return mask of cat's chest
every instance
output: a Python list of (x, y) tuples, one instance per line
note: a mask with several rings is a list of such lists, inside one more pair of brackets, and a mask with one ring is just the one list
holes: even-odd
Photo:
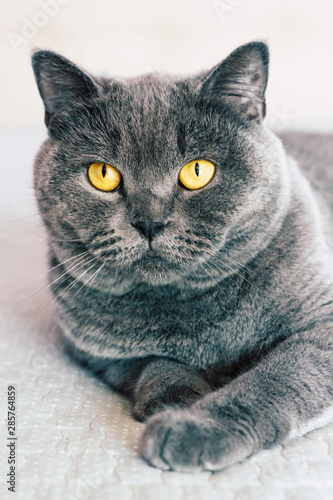
[(58, 304), (60, 323), (66, 335), (74, 342), (77, 347), (91, 354), (108, 357), (114, 359), (155, 355), (170, 357), (198, 368), (207, 369), (223, 359), (227, 365), (240, 357), (248, 339), (255, 339), (254, 332), (258, 330), (258, 311), (251, 308), (249, 300), (239, 301), (238, 293), (228, 293), (224, 290), (218, 289), (213, 292), (185, 298), (171, 293), (161, 297), (143, 294), (129, 295), (104, 302), (95, 293), (84, 297), (78, 302), (75, 296)]

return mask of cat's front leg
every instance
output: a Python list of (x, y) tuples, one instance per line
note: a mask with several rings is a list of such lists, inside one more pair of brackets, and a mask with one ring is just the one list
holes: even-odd
[(142, 371), (136, 382), (131, 399), (133, 400), (133, 415), (138, 421), (143, 421), (152, 415), (163, 410), (168, 407), (185, 408), (201, 397), (212, 391), (209, 384), (193, 369), (181, 363), (165, 358), (157, 358), (150, 361)]
[(141, 422), (156, 413), (164, 410), (168, 407), (184, 408), (190, 405), (199, 398), (211, 392), (211, 388), (207, 381), (194, 369), (182, 363), (168, 358), (152, 356), (110, 360), (106, 359), (95, 358), (75, 349), (72, 345), (68, 345), (67, 350), (79, 361), (90, 368), (115, 390), (121, 392), (129, 398), (133, 405), (133, 416)]
[(222, 389), (207, 395), (185, 410), (167, 410), (156, 415), (148, 420), (140, 445), (141, 456), (149, 463), (156, 467), (180, 471), (218, 470), (244, 459), (255, 452), (287, 441), (295, 435), (300, 435), (327, 422), (333, 418), (333, 350), (332, 333), (328, 334), (323, 327), (314, 332), (298, 334), (283, 342), (255, 367), (240, 376)]

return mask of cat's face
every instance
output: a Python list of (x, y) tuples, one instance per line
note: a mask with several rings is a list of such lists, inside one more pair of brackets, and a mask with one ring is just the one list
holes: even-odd
[[(50, 137), (44, 144), (35, 162), (35, 187), (40, 210), (50, 234), (51, 246), (60, 262), (80, 254), (90, 257), (85, 265), (70, 271), (75, 277), (86, 271), (85, 277), (91, 279), (92, 286), (103, 286), (115, 279), (156, 284), (171, 283), (187, 280), (198, 281), (226, 275), (249, 259), (267, 238), (272, 224), (282, 210), (280, 194), (284, 189), (280, 168), (283, 156), (273, 136), (261, 123), (265, 111), (264, 98), (267, 76), (267, 50), (263, 44), (249, 44), (237, 50), (213, 72), (186, 78), (175, 78), (153, 75), (126, 80), (93, 79), (63, 58), (52, 53), (38, 51), (34, 56), (34, 68), (40, 91), (44, 101)], [(193, 160), (206, 160), (216, 168), (210, 182), (198, 189), (186, 189), (179, 179), (180, 169)], [(88, 173), (89, 166), (97, 162), (113, 166), (121, 175), (121, 184), (112, 192), (96, 188), (91, 182)]]

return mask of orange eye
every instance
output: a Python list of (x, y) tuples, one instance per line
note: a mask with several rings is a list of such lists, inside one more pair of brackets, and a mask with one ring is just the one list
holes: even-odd
[(89, 166), (88, 171), (88, 177), (92, 185), (98, 189), (104, 191), (113, 191), (120, 187), (122, 181), (122, 177), (118, 170), (110, 165), (105, 163), (94, 163)]
[(199, 189), (203, 187), (209, 183), (213, 177), (215, 172), (215, 168), (214, 164), (209, 161), (200, 159), (189, 162), (180, 170), (179, 179), (182, 185), (188, 189), (192, 190)]

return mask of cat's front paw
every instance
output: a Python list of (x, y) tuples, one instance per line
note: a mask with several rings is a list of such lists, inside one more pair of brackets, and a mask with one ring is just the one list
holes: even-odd
[(180, 409), (188, 407), (200, 398), (211, 391), (210, 386), (202, 379), (198, 379), (192, 387), (186, 385), (170, 386), (159, 388), (159, 391), (153, 392), (144, 390), (136, 394), (136, 398), (137, 400), (133, 408), (133, 415), (135, 419), (141, 422), (145, 421), (154, 414), (161, 412), (169, 408)]
[(147, 401), (140, 401), (135, 404), (132, 412), (133, 416), (137, 421), (142, 422), (146, 421), (150, 417), (155, 414), (164, 410), (166, 405), (159, 400), (149, 400)]
[(174, 410), (170, 409), (157, 414), (149, 419), (141, 439), (139, 450), (142, 458), (152, 466), (166, 470), (171, 470), (189, 472), (194, 472), (202, 470), (216, 471), (244, 459), (254, 451), (254, 443), (250, 436), (245, 435), (238, 431), (227, 423), (219, 422), (209, 417), (209, 415), (188, 409), (184, 410)]

